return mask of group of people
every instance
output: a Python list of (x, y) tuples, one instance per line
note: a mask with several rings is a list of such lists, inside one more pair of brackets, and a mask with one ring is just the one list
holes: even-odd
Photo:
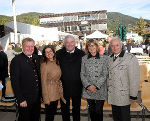
[(99, 46), (95, 40), (90, 40), (86, 43), (85, 52), (77, 48), (76, 45), (75, 39), (72, 35), (67, 35), (64, 40), (64, 47), (55, 52), (55, 47), (52, 45), (47, 45), (43, 47), (41, 61), (39, 58), (34, 52), (34, 47), (35, 41), (31, 38), (25, 38), (22, 42), (22, 53), (21, 53), (13, 58), (10, 65), (10, 77), (12, 85), (13, 90), (16, 97), (19, 112), (19, 116), (18, 121), (39, 121), (40, 117), (40, 110), (41, 102), (45, 103), (45, 121), (54, 121), (54, 117), (56, 113), (58, 101), (60, 100), (62, 117), (63, 121), (70, 121), (70, 98), (72, 101), (72, 111), (73, 121), (80, 121), (80, 113), (81, 97), (86, 98), (88, 103), (88, 108), (90, 115), (91, 121), (103, 121), (103, 106), (106, 99), (108, 100), (108, 103), (112, 105), (112, 112), (114, 121), (130, 121), (130, 104), (136, 101), (138, 93), (139, 81), (139, 66), (137, 58), (133, 55), (125, 52), (122, 48), (122, 43), (119, 38), (111, 38), (110, 45), (112, 53), (112, 56), (101, 55), (99, 52)]

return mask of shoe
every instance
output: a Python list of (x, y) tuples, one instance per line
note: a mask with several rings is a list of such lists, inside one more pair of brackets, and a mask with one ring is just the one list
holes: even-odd
[(2, 97), (1, 100), (1, 102), (4, 102), (5, 101), (5, 97)]
[(12, 94), (7, 94), (6, 96), (5, 94), (5, 99), (15, 99), (14, 95)]
[(1, 100), (1, 102), (15, 102), (16, 99), (15, 98), (7, 99), (4, 97), (2, 97)]

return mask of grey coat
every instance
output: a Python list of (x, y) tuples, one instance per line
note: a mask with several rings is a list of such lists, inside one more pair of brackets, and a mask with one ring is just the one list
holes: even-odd
[[(95, 57), (90, 57), (90, 53), (89, 55), (84, 55), (86, 56), (82, 57), (81, 74), (81, 78), (83, 85), (83, 95), (82, 95), (84, 98), (98, 100), (105, 100), (107, 97), (107, 81), (106, 83), (108, 73), (107, 68), (107, 61), (108, 57), (106, 56), (97, 54), (97, 56)], [(91, 85), (95, 85), (97, 88), (97, 92), (95, 93), (93, 93), (87, 90), (87, 87)]]
[(126, 53), (122, 51), (118, 58), (113, 62), (113, 57), (110, 57), (108, 63), (109, 73), (109, 77), (107, 83), (108, 81), (108, 103), (114, 105), (118, 106), (122, 106), (129, 105), (130, 103), (130, 99), (136, 98), (138, 93), (139, 83), (140, 77), (140, 73), (139, 64), (137, 58), (133, 55), (129, 53)]

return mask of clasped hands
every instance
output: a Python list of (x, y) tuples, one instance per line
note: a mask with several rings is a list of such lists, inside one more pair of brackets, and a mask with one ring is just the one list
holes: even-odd
[(95, 93), (97, 92), (96, 86), (92, 85), (91, 85), (87, 88), (90, 92)]

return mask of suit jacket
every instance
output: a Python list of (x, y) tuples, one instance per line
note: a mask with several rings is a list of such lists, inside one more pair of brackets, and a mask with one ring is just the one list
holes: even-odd
[[(81, 73), (81, 78), (83, 85), (83, 97), (88, 99), (101, 100), (105, 100), (107, 97), (107, 82), (106, 82), (108, 74), (107, 65), (108, 64), (107, 61), (107, 56), (103, 55), (96, 54), (98, 55), (95, 57), (88, 57), (91, 55), (89, 54), (90, 55), (86, 55), (82, 58)], [(87, 87), (91, 85), (95, 85), (97, 88), (97, 92), (95, 93), (93, 93), (87, 90)]]
[(129, 53), (124, 53), (126, 52), (122, 51), (117, 59), (113, 62), (113, 54), (109, 59), (109, 63), (108, 61), (109, 67), (108, 65), (109, 70), (108, 87), (108, 103), (114, 105), (118, 106), (122, 106), (129, 105), (130, 103), (129, 99), (136, 99), (138, 92), (140, 77), (140, 71), (139, 64), (137, 58), (133, 55)]
[(20, 103), (26, 100), (28, 104), (31, 104), (39, 100), (40, 92), (41, 92), (40, 75), (40, 62), (38, 56), (34, 55), (32, 55), (33, 60), (35, 64), (35, 67), (34, 65), (28, 57), (23, 53), (22, 53), (13, 58), (12, 62), (11, 60), (10, 69), (10, 75), (12, 83), (12, 87), (18, 103)]
[(61, 49), (56, 52), (57, 57), (60, 63), (60, 66), (62, 73), (61, 79), (63, 87), (64, 92), (64, 96), (67, 97), (81, 96), (82, 90), (82, 84), (80, 76), (81, 66), (82, 55), (83, 57), (85, 53), (81, 50), (80, 50), (77, 48), (76, 47), (74, 53), (71, 53), (71, 54), (66, 51), (65, 47)]
[(2, 80), (6, 78), (7, 76), (8, 78), (8, 60), (7, 55), (3, 52), (5, 51), (0, 51), (0, 80)]

